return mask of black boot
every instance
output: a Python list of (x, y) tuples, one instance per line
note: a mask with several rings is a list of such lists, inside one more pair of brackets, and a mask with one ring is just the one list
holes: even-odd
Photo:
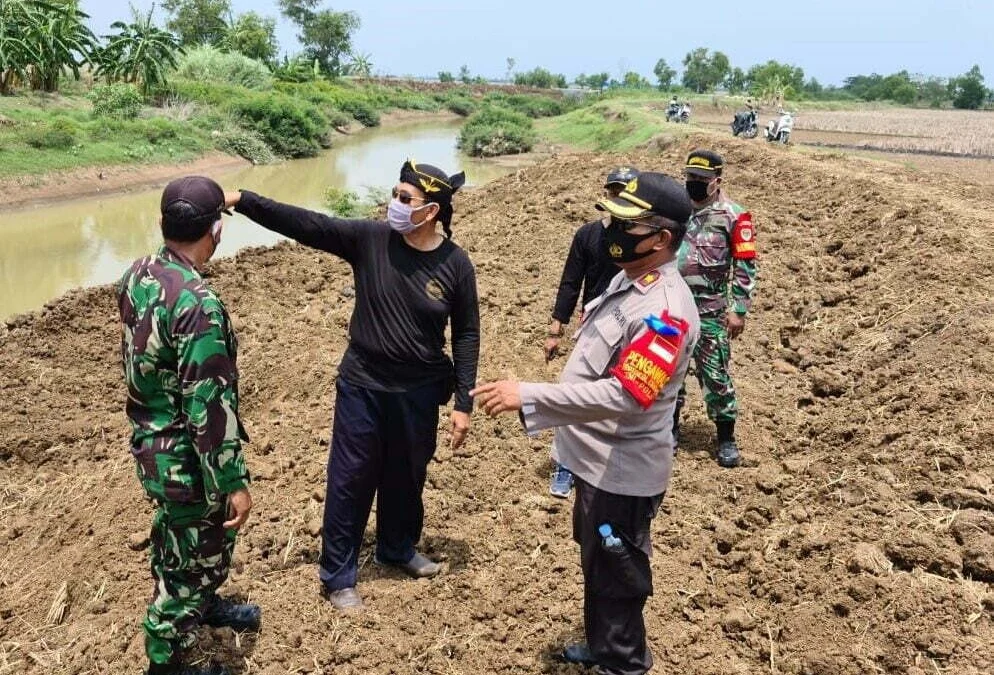
[(741, 460), (740, 452), (734, 439), (734, 432), (735, 420), (720, 420), (716, 422), (717, 432), (717, 461), (719, 465), (725, 468), (733, 468), (738, 466)]
[(230, 675), (229, 671), (222, 666), (212, 663), (202, 666), (183, 665), (174, 663), (172, 664), (154, 664), (150, 663), (147, 671), (147, 675)]
[(213, 627), (230, 627), (236, 630), (258, 630), (261, 623), (261, 610), (258, 605), (249, 603), (239, 604), (222, 597), (215, 595), (207, 603), (204, 608), (201, 624)]

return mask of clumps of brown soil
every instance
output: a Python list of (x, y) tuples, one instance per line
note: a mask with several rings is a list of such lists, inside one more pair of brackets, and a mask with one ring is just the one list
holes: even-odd
[[(994, 206), (986, 191), (880, 163), (730, 141), (718, 148), (727, 156), (727, 189), (754, 212), (762, 254), (758, 298), (733, 356), (742, 412), (737, 429), (747, 465), (729, 472), (710, 459), (713, 436), (694, 386), (675, 478), (654, 526), (656, 593), (647, 606), (648, 629), (659, 672), (819, 675), (989, 673), (994, 659), (994, 502), (991, 415), (994, 402), (990, 252)], [(580, 574), (567, 503), (547, 497), (547, 436), (529, 440), (513, 417), (491, 420), (477, 415), (467, 446), (453, 454), (443, 440), (429, 473), (424, 549), (446, 563), (447, 573), (430, 581), (412, 582), (376, 568), (365, 551), (360, 574), (369, 609), (355, 616), (338, 616), (318, 597), (315, 565), (335, 367), (343, 352), (353, 293), (347, 265), (296, 245), (250, 250), (212, 266), (213, 281), (231, 309), (241, 338), (244, 418), (255, 442), (246, 449), (255, 478), (253, 521), (240, 540), (230, 591), (263, 604), (264, 628), (258, 636), (204, 630), (199, 648), (245, 673), (572, 673), (549, 655), (582, 632)], [(101, 288), (74, 292), (0, 329), (0, 672), (67, 673), (135, 672), (143, 659), (139, 619), (151, 588), (143, 546), (151, 510), (141, 499), (128, 452), (113, 292)], [(562, 264), (574, 227), (591, 218), (604, 174), (619, 162), (677, 174), (692, 140), (654, 154), (560, 156), (467, 194), (457, 203), (456, 236), (478, 265), (484, 341), (480, 377), (556, 378), (561, 361), (545, 366), (540, 349)]]

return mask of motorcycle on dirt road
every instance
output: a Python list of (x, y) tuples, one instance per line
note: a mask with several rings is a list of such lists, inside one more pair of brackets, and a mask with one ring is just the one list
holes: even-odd
[(733, 136), (740, 136), (750, 139), (755, 138), (758, 134), (757, 110), (753, 109), (745, 111), (736, 112), (731, 125)]
[(689, 123), (692, 111), (691, 105), (687, 102), (680, 104), (675, 104), (671, 103), (667, 108), (666, 113), (666, 121), (680, 123)]
[(790, 112), (782, 110), (778, 111), (780, 115), (778, 119), (774, 120), (770, 120), (764, 131), (767, 142), (777, 142), (787, 146), (789, 142), (794, 120), (794, 114)]

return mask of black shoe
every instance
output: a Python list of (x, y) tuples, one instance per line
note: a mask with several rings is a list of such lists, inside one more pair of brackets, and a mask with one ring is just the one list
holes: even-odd
[(210, 663), (204, 666), (199, 666), (175, 664), (149, 664), (149, 668), (146, 672), (147, 675), (230, 675), (230, 672), (224, 667), (218, 664)]
[(578, 664), (587, 667), (595, 666), (597, 663), (586, 643), (575, 643), (566, 647), (560, 654), (560, 659), (565, 662), (569, 663)]
[(236, 603), (219, 596), (214, 596), (205, 607), (201, 624), (213, 627), (230, 627), (236, 630), (258, 630), (261, 623), (261, 610), (258, 605), (246, 603)]
[(720, 466), (726, 468), (736, 468), (740, 463), (741, 459), (739, 450), (735, 441), (731, 440), (718, 443), (717, 456), (717, 461)]

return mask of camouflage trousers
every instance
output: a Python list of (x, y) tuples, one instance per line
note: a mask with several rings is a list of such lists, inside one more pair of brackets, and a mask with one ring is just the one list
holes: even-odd
[[(730, 372), (731, 360), (731, 347), (723, 315), (716, 317), (700, 317), (700, 335), (693, 354), (696, 374), (701, 387), (709, 419), (716, 422), (736, 420), (737, 414), (737, 405), (734, 387)], [(684, 383), (679, 392), (677, 406), (681, 409), (685, 401), (686, 391)]]
[(235, 540), (235, 531), (222, 527), (226, 517), (226, 504), (160, 502), (152, 523), (150, 557), (152, 577), (155, 583), (155, 591), (143, 623), (147, 656), (152, 663), (163, 664), (172, 662), (178, 657), (178, 651), (191, 645), (206, 602), (227, 578)]

